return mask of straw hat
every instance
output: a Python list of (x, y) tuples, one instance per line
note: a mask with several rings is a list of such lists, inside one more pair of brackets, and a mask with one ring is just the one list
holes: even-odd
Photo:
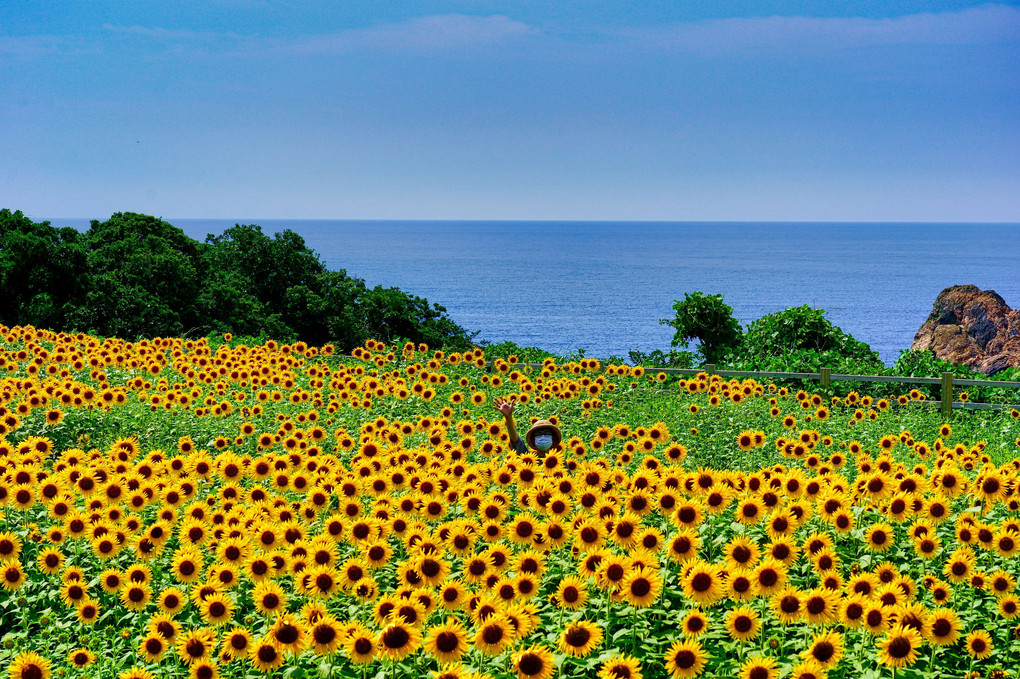
[(544, 419), (536, 421), (526, 433), (525, 440), (531, 449), (537, 450), (534, 439), (536, 434), (539, 430), (548, 429), (552, 431), (553, 439), (552, 447), (554, 448), (560, 444), (561, 440), (561, 433), (558, 427), (549, 421)]

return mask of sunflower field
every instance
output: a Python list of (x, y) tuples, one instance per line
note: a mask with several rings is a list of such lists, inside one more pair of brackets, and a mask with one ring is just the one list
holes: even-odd
[[(885, 400), (854, 392), (844, 397), (704, 374), (685, 379), (590, 359), (525, 366), (513, 356), (486, 357), (481, 349), (448, 354), (420, 345), (387, 346), (371, 340), (348, 356), (300, 343), (247, 345), (236, 338), (122, 340), (0, 326), (0, 669), (14, 679), (301, 678), (418, 679), (679, 678), (1007, 677), (1020, 668), (1020, 411), (959, 411), (947, 422), (915, 392)], [(494, 400), (513, 398), (520, 432), (544, 418), (563, 429), (562, 443), (546, 453), (515, 451)]]

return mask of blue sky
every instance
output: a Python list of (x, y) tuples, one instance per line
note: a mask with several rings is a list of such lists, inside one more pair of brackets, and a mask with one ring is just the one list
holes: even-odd
[(66, 216), (105, 218), (114, 211), (136, 211), (168, 217), (277, 218), (1020, 221), (1020, 7), (1015, 3), (678, 0), (634, 3), (471, 0), (393, 3), (296, 0), (208, 0), (192, 3), (3, 0), (0, 4), (0, 204), (38, 218)]

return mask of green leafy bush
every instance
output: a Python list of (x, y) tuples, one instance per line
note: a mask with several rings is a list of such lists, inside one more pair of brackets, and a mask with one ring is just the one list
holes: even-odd
[(646, 353), (635, 349), (628, 352), (630, 363), (635, 366), (639, 365), (653, 367), (688, 369), (693, 368), (695, 364), (695, 356), (693, 352), (672, 350), (665, 352), (657, 349)]
[(698, 355), (707, 363), (716, 363), (721, 360), (727, 351), (739, 347), (742, 338), (740, 324), (733, 314), (732, 308), (724, 303), (721, 294), (709, 295), (697, 291), (693, 293), (685, 293), (683, 300), (676, 300), (672, 306), (677, 315), (672, 319), (660, 319), (661, 324), (672, 326), (675, 330), (674, 336), (671, 342), (671, 347), (686, 348), (691, 341), (698, 340)]
[(505, 341), (497, 343), (483, 342), (479, 343), (483, 347), (487, 359), (502, 358), (506, 359), (511, 356), (516, 356), (521, 363), (540, 363), (547, 358), (553, 358), (560, 359), (557, 355), (537, 347), (527, 347), (521, 346), (512, 341)]
[(872, 365), (874, 369), (882, 368), (882, 364), (877, 354), (865, 343), (859, 341), (832, 324), (825, 316), (825, 310), (802, 306), (789, 308), (760, 318), (749, 325), (740, 347), (741, 355), (749, 357), (764, 357), (789, 356), (803, 352), (830, 360), (835, 357), (859, 361)]

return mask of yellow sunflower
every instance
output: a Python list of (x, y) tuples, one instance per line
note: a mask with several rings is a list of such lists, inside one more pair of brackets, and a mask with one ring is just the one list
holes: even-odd
[(923, 642), (919, 633), (912, 628), (898, 625), (888, 631), (883, 637), (878, 640), (879, 652), (879, 660), (888, 667), (895, 668), (906, 667), (912, 665), (916, 662), (919, 650)]
[(343, 635), (340, 623), (330, 615), (325, 615), (312, 622), (308, 632), (308, 639), (310, 647), (316, 655), (325, 656), (330, 655), (338, 650), (343, 640)]
[(348, 630), (344, 646), (344, 650), (351, 662), (357, 665), (364, 665), (374, 661), (379, 651), (378, 643), (376, 636), (360, 623), (356, 623), (353, 628)]
[(703, 672), (708, 656), (699, 642), (691, 639), (674, 642), (666, 652), (664, 656), (665, 668), (672, 679), (686, 679), (699, 676)]
[(444, 623), (430, 627), (425, 636), (424, 643), (424, 648), (427, 653), (435, 658), (440, 664), (457, 662), (469, 649), (467, 633), (462, 624), (457, 618), (449, 617)]
[(252, 636), (249, 630), (240, 626), (236, 626), (223, 635), (223, 652), (234, 658), (242, 658), (247, 656), (253, 644)]
[(928, 642), (935, 646), (951, 646), (958, 641), (963, 625), (956, 611), (948, 608), (938, 608), (929, 612), (924, 624), (923, 635)]
[(658, 569), (650, 569), (640, 568), (631, 572), (623, 581), (620, 592), (621, 596), (632, 606), (636, 608), (646, 608), (657, 600), (662, 590), (663, 584)]
[(555, 673), (556, 667), (551, 652), (543, 645), (531, 645), (519, 651), (513, 655), (511, 667), (516, 671), (518, 679), (548, 679)]
[(754, 656), (744, 661), (741, 665), (739, 675), (740, 679), (776, 679), (778, 672), (777, 664), (775, 659), (767, 656)]
[(964, 640), (964, 645), (969, 656), (976, 659), (984, 659), (990, 656), (994, 650), (994, 646), (991, 637), (988, 632), (982, 629), (978, 629), (969, 633)]
[(599, 679), (643, 679), (640, 662), (637, 658), (627, 655), (617, 655), (602, 663), (598, 675)]
[(835, 667), (843, 657), (844, 651), (844, 642), (843, 635), (838, 632), (830, 630), (815, 634), (808, 649), (801, 653), (802, 659), (813, 661), (819, 665), (823, 670), (829, 670)]
[(719, 600), (725, 594), (725, 588), (722, 576), (722, 565), (699, 562), (691, 566), (681, 580), (682, 587), (685, 596), (699, 606), (710, 606)]
[(214, 651), (216, 635), (212, 629), (192, 629), (180, 635), (175, 644), (176, 650), (179, 657), (184, 664), (189, 665), (194, 662), (211, 658)]
[(217, 592), (204, 599), (199, 607), (201, 617), (207, 625), (219, 626), (227, 623), (232, 619), (235, 607), (232, 599), (227, 593)]
[(304, 649), (308, 642), (307, 631), (304, 621), (291, 613), (285, 613), (277, 618), (267, 634), (268, 638), (272, 640), (280, 650), (292, 653), (296, 656)]
[(730, 637), (736, 641), (741, 642), (751, 641), (757, 637), (761, 629), (758, 612), (748, 606), (740, 606), (727, 612), (724, 618), (726, 630)]
[(143, 637), (138, 649), (138, 653), (147, 663), (158, 663), (162, 658), (169, 645), (166, 639), (165, 640), (158, 632), (151, 631)]
[(11, 663), (9, 673), (10, 679), (50, 679), (51, 675), (50, 670), (50, 660), (34, 652), (29, 651), (18, 654)]
[(253, 667), (260, 672), (265, 673), (270, 673), (282, 666), (285, 661), (285, 654), (275, 644), (268, 634), (251, 645), (248, 655), (249, 660)]
[(591, 653), (593, 649), (601, 643), (603, 636), (602, 629), (595, 623), (585, 620), (581, 620), (568, 624), (561, 634), (559, 640), (559, 646), (567, 654), (576, 657), (585, 657)]
[(399, 620), (393, 620), (380, 631), (378, 637), (378, 649), (383, 656), (391, 660), (401, 660), (417, 650), (421, 643), (421, 635), (416, 627)]

